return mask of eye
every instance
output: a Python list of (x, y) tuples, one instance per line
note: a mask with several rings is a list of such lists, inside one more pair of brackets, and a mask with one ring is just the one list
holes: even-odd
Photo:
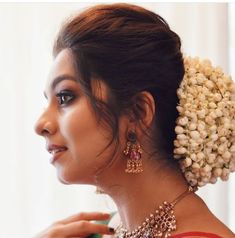
[(72, 102), (75, 97), (74, 93), (69, 90), (63, 90), (58, 93), (56, 95), (59, 105), (63, 106)]

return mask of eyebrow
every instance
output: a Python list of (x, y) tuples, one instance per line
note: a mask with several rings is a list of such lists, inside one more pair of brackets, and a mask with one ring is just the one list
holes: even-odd
[[(77, 82), (76, 78), (70, 75), (66, 74), (61, 74), (63, 75), (60, 75), (53, 79), (52, 83), (51, 84), (51, 89), (53, 90), (56, 86), (57, 84), (64, 80), (71, 80)], [(44, 90), (44, 93), (43, 93), (45, 97), (46, 99), (47, 97), (47, 96)]]

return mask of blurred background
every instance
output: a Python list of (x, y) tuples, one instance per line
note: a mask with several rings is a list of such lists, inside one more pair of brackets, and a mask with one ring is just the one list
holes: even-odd
[[(0, 145), (1, 149), (0, 180), (1, 195), (0, 200), (0, 238), (22, 238), (31, 237), (55, 221), (81, 211), (105, 211), (109, 212), (115, 210), (115, 206), (106, 195), (95, 195), (95, 187), (89, 186), (63, 185), (58, 181), (55, 169), (49, 162), (49, 156), (45, 149), (44, 140), (36, 135), (33, 130), (34, 124), (46, 103), (43, 94), (44, 87), (52, 61), (52, 44), (62, 22), (72, 14), (77, 13), (92, 5), (99, 4), (95, 2), (85, 2), (75, 3), (0, 3), (0, 92), (1, 113), (0, 120)], [(160, 14), (181, 37), (183, 50), (188, 55), (209, 58), (216, 65), (220, 65), (226, 73), (231, 74), (235, 80), (235, 3), (153, 3), (131, 2)], [(232, 174), (228, 182), (219, 182), (215, 185), (209, 185), (200, 189), (198, 193), (202, 196), (213, 213), (235, 232), (235, 174)]]

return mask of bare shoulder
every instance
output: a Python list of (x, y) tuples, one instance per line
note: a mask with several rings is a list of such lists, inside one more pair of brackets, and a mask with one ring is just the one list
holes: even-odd
[(216, 217), (212, 214), (213, 217), (211, 221), (208, 225), (208, 228), (216, 234), (220, 235), (221, 237), (228, 238), (235, 238), (235, 234), (224, 224)]
[(199, 231), (204, 232), (211, 233), (215, 234), (224, 238), (235, 238), (235, 234), (224, 224), (212, 213), (208, 210), (200, 213), (191, 218), (183, 220), (186, 221), (182, 226), (179, 226), (180, 233), (186, 232), (189, 231)]
[[(208, 220), (204, 220), (205, 224), (206, 227), (204, 228), (209, 230), (211, 230), (210, 231), (223, 237), (230, 238), (235, 238), (235, 234), (221, 221), (208, 209), (208, 213), (205, 217), (205, 219), (208, 218), (206, 219)], [(204, 217), (204, 214), (203, 215)]]

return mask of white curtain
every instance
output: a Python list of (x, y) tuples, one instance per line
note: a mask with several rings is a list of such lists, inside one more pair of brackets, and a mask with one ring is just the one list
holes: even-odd
[[(62, 185), (57, 181), (55, 169), (49, 164), (48, 155), (44, 147), (44, 141), (34, 134), (33, 127), (36, 120), (46, 102), (42, 94), (49, 69), (52, 62), (51, 51), (53, 40), (63, 20), (71, 14), (97, 3), (0, 3), (0, 67), (1, 79), (0, 100), (1, 106), (0, 141), (1, 151), (0, 184), (1, 191), (0, 202), (0, 237), (13, 238), (17, 237), (22, 238), (31, 237), (54, 221), (78, 212), (97, 210), (110, 212), (116, 207), (103, 195), (94, 195), (94, 187), (88, 186)], [(135, 3), (158, 13), (165, 18), (173, 29), (181, 36), (184, 52), (189, 55), (212, 59), (215, 65), (221, 65), (226, 73), (231, 73), (235, 79), (235, 14), (235, 6), (231, 3), (140, 3)], [(211, 211), (235, 232), (235, 195), (234, 191), (235, 181), (234, 173), (228, 182), (219, 182), (215, 185), (209, 185), (201, 189), (198, 193), (205, 199)]]

